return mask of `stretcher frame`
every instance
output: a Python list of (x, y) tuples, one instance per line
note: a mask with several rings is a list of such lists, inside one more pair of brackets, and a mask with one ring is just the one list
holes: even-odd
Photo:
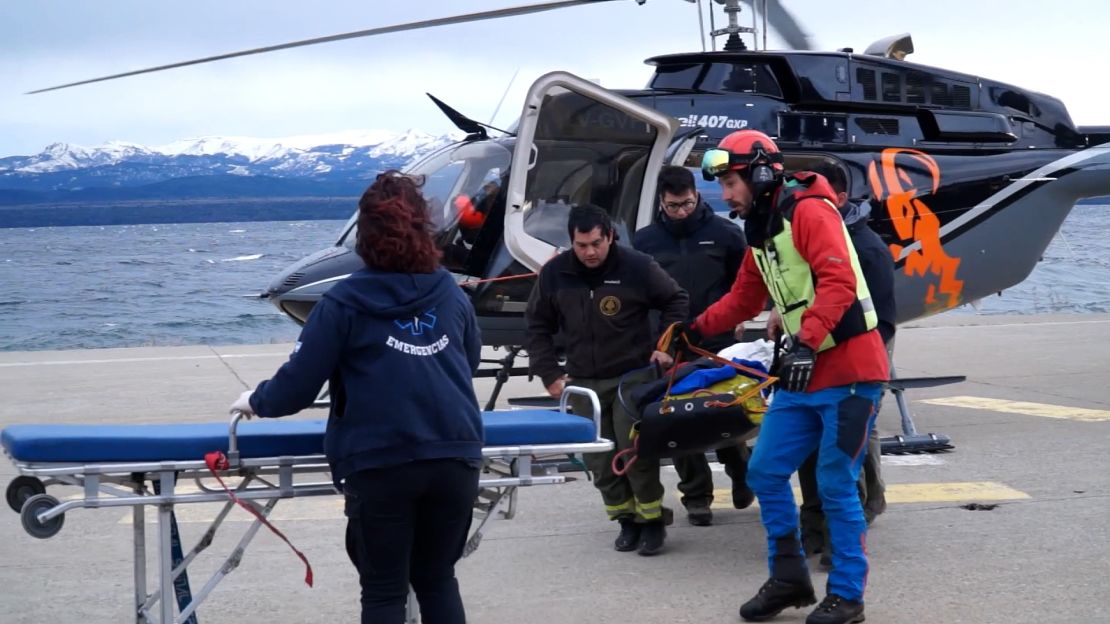
[[(140, 624), (197, 624), (196, 610), (227, 575), (239, 566), (246, 549), (264, 523), (257, 518), (252, 521), (228, 556), (194, 596), (188, 586), (187, 567), (213, 543), (217, 531), (236, 504), (225, 492), (204, 482), (212, 477), (204, 460), (188, 461), (77, 463), (40, 463), (19, 461), (9, 455), (19, 474), (37, 493), (24, 500), (20, 514), (25, 529), (34, 537), (48, 539), (61, 530), (67, 512), (77, 509), (132, 507), (134, 574), (134, 621)], [(568, 385), (560, 399), (559, 412), (567, 413), (568, 398), (576, 393), (590, 399), (596, 440), (589, 442), (483, 447), (483, 468), (473, 512), (476, 520), (464, 550), (464, 558), (478, 549), (487, 522), (497, 514), (508, 520), (516, 515), (518, 487), (561, 484), (569, 480), (561, 472), (584, 471), (584, 463), (566, 457), (613, 450), (614, 442), (600, 437), (600, 402), (592, 390)], [(228, 470), (218, 471), (222, 478), (237, 477), (241, 481), (227, 486), (262, 517), (268, 516), (281, 499), (340, 495), (330, 479), (330, 470), (325, 455), (242, 458), (238, 450), (237, 428), (244, 416), (238, 412), (231, 417), (228, 435)], [(174, 509), (179, 504), (225, 502), (199, 540), (188, 553), (182, 554)], [(156, 587), (148, 593), (145, 507), (157, 507), (157, 539), (158, 563)], [(49, 485), (68, 485), (82, 488), (81, 496), (61, 502), (44, 492)], [(194, 480), (198, 493), (178, 493), (179, 482)], [(416, 604), (410, 592), (406, 620), (416, 623)]]

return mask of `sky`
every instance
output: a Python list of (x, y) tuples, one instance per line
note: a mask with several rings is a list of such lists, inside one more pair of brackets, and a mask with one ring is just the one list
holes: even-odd
[[(527, 0), (439, 0), (423, 2), (384, 0), (335, 0), (321, 4), (286, 0), (170, 0), (36, 0), (0, 3), (0, 156), (34, 154), (55, 141), (95, 147), (111, 140), (154, 146), (203, 135), (273, 137), (375, 129), (402, 131), (413, 128), (437, 134), (454, 129), (423, 93), (430, 92), (476, 120), (489, 121), (503, 95), (507, 95), (492, 125), (506, 127), (517, 117), (529, 83), (547, 71), (566, 70), (615, 89), (644, 87), (652, 71), (642, 60), (660, 54), (701, 50), (697, 5), (681, 0), (614, 1), (537, 14), (326, 44), (134, 77), (38, 95), (23, 95), (26, 91), (97, 76), (269, 44), (469, 12), (503, 8)], [(853, 47), (857, 52), (886, 35), (911, 32), (916, 50), (907, 60), (999, 80), (1059, 97), (1079, 125), (1110, 125), (1110, 94), (1104, 64), (1110, 57), (1110, 4), (1103, 0), (1009, 1), (1005, 3), (961, 0), (783, 0), (820, 50)], [(785, 46), (772, 32), (769, 48)], [(751, 13), (745, 8), (741, 22), (750, 25)], [(718, 27), (725, 20), (714, 1)]]

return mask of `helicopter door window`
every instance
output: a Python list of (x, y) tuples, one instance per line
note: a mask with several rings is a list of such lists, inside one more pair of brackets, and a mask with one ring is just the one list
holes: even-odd
[(536, 165), (529, 171), (526, 195), (532, 206), (525, 215), (524, 228), (526, 233), (558, 248), (569, 248), (566, 222), (570, 205), (591, 202), (609, 211), (618, 230), (627, 238), (637, 213), (645, 163), (658, 133), (647, 124), (624, 112), (570, 91), (558, 90), (548, 97), (544, 103), (535, 133)]
[(558, 251), (571, 246), (565, 226), (571, 207), (589, 202), (609, 212), (620, 239), (629, 244), (638, 221), (650, 213), (655, 181), (645, 177), (645, 172), (662, 164), (664, 154), (678, 125), (678, 121), (568, 73), (554, 72), (542, 77), (530, 88), (521, 117), (513, 159), (519, 166), (510, 174), (506, 200), (505, 239), (507, 250), (517, 260), (534, 271)]

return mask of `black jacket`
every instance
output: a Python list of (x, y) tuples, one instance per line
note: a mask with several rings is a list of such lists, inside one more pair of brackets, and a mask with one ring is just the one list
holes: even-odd
[[(687, 320), (691, 321), (730, 289), (735, 279), (747, 247), (744, 234), (740, 227), (717, 215), (704, 202), (686, 219), (672, 220), (659, 210), (653, 223), (635, 233), (633, 247), (650, 255), (689, 293), (690, 305)], [(728, 334), (710, 340), (710, 347), (725, 346), (736, 341)]]
[[(577, 378), (592, 379), (613, 378), (648, 364), (658, 331), (649, 320), (650, 310), (660, 310), (662, 327), (687, 319), (688, 312), (688, 294), (648, 255), (614, 244), (605, 263), (597, 269), (591, 270), (582, 265), (572, 251), (563, 252), (543, 266), (529, 300), (526, 314), (531, 372), (540, 377), (546, 387), (565, 373)], [(554, 336), (561, 331), (566, 348), (566, 370), (559, 366)]]
[(276, 417), (294, 413), (311, 405), (325, 380), (329, 380), (332, 403), (324, 444), (335, 483), (360, 470), (393, 466), (416, 460), (453, 458), (477, 463), (482, 458), (483, 432), (481, 416), (473, 388), (472, 374), (479, 364), (481, 339), (472, 305), (446, 269), (429, 274), (390, 273), (363, 268), (329, 289), (312, 311), (289, 359), (270, 380), (261, 382), (250, 398), (252, 408), (261, 417)]
[(885, 343), (889, 343), (895, 332), (896, 322), (896, 305), (894, 289), (894, 263), (891, 252), (880, 236), (868, 225), (870, 206), (865, 202), (859, 204), (848, 204), (841, 211), (853, 244), (877, 314), (879, 324), (877, 328)]

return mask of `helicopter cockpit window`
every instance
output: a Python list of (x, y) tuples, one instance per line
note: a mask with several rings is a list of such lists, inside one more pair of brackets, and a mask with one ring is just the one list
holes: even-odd
[(583, 203), (595, 204), (609, 211), (619, 236), (628, 242), (637, 216), (646, 165), (658, 131), (641, 120), (606, 104), (565, 89), (557, 88), (552, 90), (540, 108), (533, 144), (533, 165), (528, 173), (525, 194), (524, 232), (557, 248), (568, 248), (570, 244), (566, 229), (567, 218), (571, 206)]
[(648, 87), (655, 89), (693, 89), (704, 65), (700, 63), (684, 63), (680, 64), (669, 64), (658, 66)]
[[(488, 260), (492, 245), (486, 244), (490, 238), (499, 238), (503, 229), (504, 197), (503, 188), (507, 179), (511, 157), (510, 149), (494, 141), (479, 141), (449, 146), (418, 162), (404, 173), (423, 178), (422, 191), (434, 224), (437, 243), (444, 252), (443, 265), (454, 273), (479, 274)], [(344, 244), (353, 248), (357, 223), (345, 238)]]
[(765, 63), (712, 63), (706, 73), (699, 86), (700, 90), (739, 93), (751, 93), (765, 95), (778, 98), (782, 98), (782, 90), (770, 68)]

